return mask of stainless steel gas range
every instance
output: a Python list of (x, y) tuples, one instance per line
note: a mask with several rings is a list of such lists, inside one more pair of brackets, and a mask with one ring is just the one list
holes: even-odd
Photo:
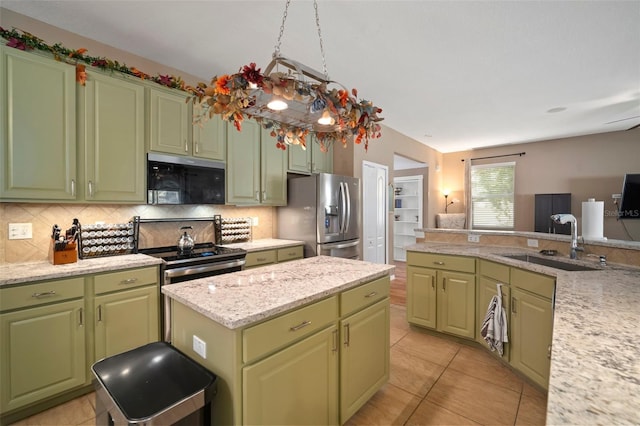
[[(138, 217), (134, 217), (134, 225), (140, 246), (137, 251), (140, 253), (160, 258), (164, 261), (161, 266), (161, 285), (173, 284), (243, 270), (245, 263), (246, 251), (242, 249), (224, 247), (216, 244), (221, 240), (220, 233), (221, 216), (205, 218), (171, 219), (142, 219)], [(163, 333), (165, 342), (170, 340), (170, 306), (169, 299), (163, 297)], [(183, 228), (196, 229), (194, 238), (195, 242), (187, 250), (179, 244)], [(172, 241), (176, 243), (172, 245), (168, 243)]]

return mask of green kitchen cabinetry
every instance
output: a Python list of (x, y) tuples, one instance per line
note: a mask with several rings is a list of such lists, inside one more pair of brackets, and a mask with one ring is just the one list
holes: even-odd
[(192, 155), (196, 157), (226, 162), (226, 142), (227, 128), (226, 124), (219, 115), (215, 115), (202, 125), (198, 124), (193, 124), (193, 144)]
[(288, 157), (288, 171), (294, 173), (306, 174), (319, 173), (333, 173), (333, 146), (332, 144), (326, 153), (321, 151), (320, 146), (315, 140), (315, 136), (310, 135), (307, 140), (307, 148), (303, 150), (301, 146), (293, 145), (287, 147)]
[(95, 297), (94, 301), (95, 359), (100, 359), (120, 353), (159, 340), (159, 299), (158, 276), (157, 268), (153, 267), (97, 275), (93, 277)]
[[(342, 424), (354, 413), (389, 379), (389, 276), (360, 285), (324, 299), (280, 314), (240, 329), (229, 329), (175, 300), (171, 300), (172, 316), (172, 344), (189, 356), (217, 374), (219, 382), (213, 417), (213, 424)], [(193, 350), (192, 336), (197, 336), (205, 342), (207, 352), (205, 358)]]
[(244, 120), (242, 124), (242, 132), (237, 132), (232, 123), (228, 123), (228, 127), (226, 183), (226, 203), (237, 205), (264, 205), (279, 206), (286, 205), (287, 200), (286, 167), (286, 152), (277, 148), (275, 139), (270, 134), (270, 130), (264, 129), (254, 120)]
[[(486, 348), (490, 350), (487, 343), (481, 335), (480, 328), (486, 315), (489, 304), (495, 294), (497, 296), (497, 285), (502, 284), (501, 290), (502, 294), (502, 303), (507, 319), (508, 338), (512, 334), (509, 330), (510, 320), (511, 293), (510, 282), (510, 266), (482, 259), (478, 259), (478, 272), (477, 293), (476, 340)], [(510, 342), (503, 344), (503, 354), (502, 359), (508, 362), (510, 353)], [(497, 352), (491, 352), (497, 356), (499, 356)]]
[(146, 87), (148, 123), (149, 150), (153, 151), (183, 155), (192, 155), (192, 121), (191, 104), (186, 102), (188, 94), (161, 88)]
[(94, 72), (87, 72), (86, 86), (78, 89), (78, 105), (79, 116), (78, 125), (78, 136), (84, 173), (79, 186), (81, 194), (86, 201), (132, 202), (144, 203), (146, 195), (145, 152), (145, 119), (144, 115), (145, 109), (144, 87), (138, 83)]
[(2, 303), (0, 310), (0, 410), (3, 414), (18, 409), (80, 386), (87, 384), (87, 356), (85, 347), (87, 314), (84, 309), (84, 278), (73, 278), (27, 285), (0, 289), (0, 299)]
[(303, 259), (303, 245), (295, 246), (277, 249), (272, 249), (248, 252), (245, 259), (245, 267), (246, 269), (278, 263), (299, 259)]
[(553, 325), (553, 311), (552, 300), (555, 289), (555, 278), (516, 268), (511, 268), (511, 327), (510, 342), (511, 349), (510, 364), (545, 389), (548, 387)]
[(75, 200), (77, 183), (76, 168), (76, 96), (75, 67), (59, 61), (0, 45), (0, 61), (1, 137), (0, 164), (2, 168), (0, 175), (0, 199), (19, 200)]
[(389, 281), (385, 279), (379, 279), (342, 293), (341, 298), (340, 345), (340, 424), (343, 424), (357, 412), (389, 379), (390, 316), (389, 293)]
[(81, 275), (73, 278), (27, 283), (0, 288), (0, 411), (2, 415), (1, 424), (14, 422), (37, 412), (91, 391), (90, 366), (97, 360), (158, 340), (160, 323), (159, 310), (159, 266), (150, 266), (89, 275)]
[(410, 323), (462, 337), (475, 339), (475, 259), (466, 257), (415, 252), (407, 252), (407, 318)]

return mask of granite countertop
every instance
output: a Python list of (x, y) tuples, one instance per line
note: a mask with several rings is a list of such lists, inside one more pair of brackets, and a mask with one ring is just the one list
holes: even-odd
[(162, 263), (161, 259), (141, 254), (112, 256), (89, 259), (80, 259), (76, 262), (67, 264), (58, 265), (54, 265), (46, 261), (5, 264), (0, 265), (0, 287), (7, 285), (36, 281), (64, 278), (88, 274), (113, 271), (139, 267), (158, 265)]
[(273, 316), (389, 274), (394, 270), (395, 266), (324, 256), (318, 256), (283, 263), (195, 280), (177, 284), (162, 286), (162, 293), (230, 329), (236, 329)]
[[(527, 269), (556, 277), (556, 285), (551, 365), (547, 407), (547, 424), (637, 424), (640, 419), (640, 329), (640, 268), (617, 265), (610, 265), (594, 271), (569, 272), (503, 257), (499, 254), (520, 253), (538, 253), (527, 249), (429, 242), (408, 246), (407, 250), (473, 256)], [(597, 260), (584, 262), (573, 261), (598, 268)], [(568, 258), (558, 258), (571, 262)]]
[(228, 244), (221, 245), (225, 247), (236, 248), (240, 248), (245, 250), (248, 252), (266, 250), (283, 248), (295, 246), (304, 245), (303, 241), (288, 240), (282, 239), (277, 239), (270, 238), (266, 239), (259, 239), (248, 242)]

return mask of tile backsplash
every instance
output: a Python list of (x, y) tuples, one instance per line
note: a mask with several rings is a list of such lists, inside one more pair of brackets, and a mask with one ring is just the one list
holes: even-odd
[[(254, 239), (274, 237), (275, 209), (272, 207), (245, 207), (202, 205), (154, 206), (150, 205), (68, 204), (13, 203), (0, 203), (0, 264), (47, 260), (52, 225), (57, 224), (64, 230), (71, 227), (74, 218), (78, 218), (82, 226), (98, 222), (113, 223), (128, 222), (134, 216), (145, 218), (183, 218), (208, 217), (219, 214), (225, 217), (258, 217), (258, 225), (252, 229)], [(8, 240), (8, 223), (32, 223), (33, 235), (32, 239), (16, 240)], [(176, 241), (179, 237), (179, 230), (165, 229), (162, 236), (168, 241)], [(175, 232), (175, 235), (168, 235)]]

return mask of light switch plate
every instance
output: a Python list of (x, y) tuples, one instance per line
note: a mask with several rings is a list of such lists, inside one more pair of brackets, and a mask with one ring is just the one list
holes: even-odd
[(479, 243), (480, 239), (480, 235), (474, 234), (468, 234), (468, 242), (470, 242)]
[(527, 243), (528, 247), (538, 247), (538, 240), (536, 239), (527, 239)]
[(204, 359), (206, 359), (206, 342), (201, 339), (197, 336), (193, 334), (193, 350)]
[(32, 223), (9, 223), (9, 227), (8, 238), (9, 240), (24, 239), (32, 239)]
[(259, 222), (259, 218), (257, 217), (252, 217), (252, 226), (254, 227), (258, 226)]

